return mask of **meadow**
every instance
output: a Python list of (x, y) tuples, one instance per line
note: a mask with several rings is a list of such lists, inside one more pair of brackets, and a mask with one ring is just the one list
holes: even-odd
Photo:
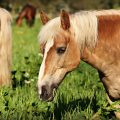
[[(33, 27), (29, 28), (25, 23), (25, 21), (21, 27), (16, 26), (14, 21), (12, 25), (13, 29), (13, 55), (12, 78), (13, 84), (11, 88), (6, 87), (0, 88), (0, 120), (89, 120), (92, 118), (95, 120), (106, 120), (110, 119), (113, 120), (115, 119), (112, 107), (108, 105), (107, 98), (106, 100), (105, 90), (100, 80), (99, 80), (97, 71), (89, 65), (81, 61), (80, 66), (75, 70), (71, 72), (67, 75), (57, 91), (55, 99), (51, 102), (44, 102), (40, 100), (38, 96), (36, 87), (38, 74), (41, 62), (42, 62), (42, 58), (40, 54), (38, 41), (37, 36), (41, 27), (40, 19), (37, 19)], [(97, 117), (93, 117), (95, 113), (97, 113)]]

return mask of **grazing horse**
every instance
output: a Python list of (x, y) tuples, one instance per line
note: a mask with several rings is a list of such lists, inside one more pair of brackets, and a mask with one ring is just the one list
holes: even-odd
[(10, 14), (5, 9), (1, 8), (0, 9), (0, 86), (5, 86), (3, 85), (9, 86), (11, 83), (11, 62), (12, 58), (11, 60), (12, 56), (12, 38), (11, 31), (12, 33), (11, 28), (11, 21), (12, 19)]
[[(38, 85), (38, 92), (40, 96), (43, 100), (49, 101), (53, 99), (54, 95), (54, 89), (57, 89), (66, 74), (79, 66), (81, 60), (82, 60), (89, 64), (98, 70), (99, 76), (105, 88), (107, 95), (108, 100), (110, 104), (120, 99), (120, 10), (113, 10), (91, 11), (83, 11), (70, 15), (65, 11), (63, 10), (60, 15), (60, 17), (50, 20), (44, 12), (41, 12), (41, 19), (44, 25), (39, 34), (39, 39), (41, 47), (43, 54), (43, 59), (39, 73), (37, 87)], [(120, 113), (115, 111), (116, 117), (120, 119)], [(115, 105), (116, 108), (120, 108), (120, 105)]]
[(30, 26), (32, 26), (34, 24), (36, 12), (36, 8), (32, 5), (29, 4), (25, 5), (19, 14), (18, 18), (17, 18), (16, 22), (18, 26), (21, 26), (23, 18), (27, 19), (26, 20), (26, 23)]

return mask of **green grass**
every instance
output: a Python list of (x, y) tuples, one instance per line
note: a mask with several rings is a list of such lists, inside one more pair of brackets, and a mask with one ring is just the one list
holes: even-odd
[[(97, 119), (105, 120), (111, 118), (112, 120), (115, 118), (114, 117), (111, 113), (111, 109), (109, 109), (107, 99), (106, 101), (105, 91), (102, 84), (98, 78), (98, 74), (95, 69), (88, 65), (83, 62), (81, 62), (80, 66), (74, 71), (68, 74), (61, 85), (57, 91), (56, 97), (55, 97), (54, 101), (50, 102), (44, 102), (39, 100), (38, 98), (36, 86), (38, 73), (42, 59), (39, 54), (39, 45), (37, 40), (37, 36), (41, 26), (39, 20), (36, 20), (35, 25), (31, 28), (27, 27), (25, 23), (24, 23), (22, 27), (17, 27), (14, 22), (13, 25), (13, 64), (12, 71), (13, 87), (11, 88), (5, 88), (5, 87), (0, 89), (0, 120), (88, 120), (97, 112), (99, 113), (98, 118), (94, 118)], [(26, 82), (26, 81), (30, 83), (26, 83)]]

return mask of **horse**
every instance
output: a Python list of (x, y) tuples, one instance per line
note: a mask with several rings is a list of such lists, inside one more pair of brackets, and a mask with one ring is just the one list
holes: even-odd
[(36, 12), (36, 8), (32, 5), (30, 4), (28, 4), (24, 6), (19, 14), (19, 15), (16, 20), (17, 25), (20, 26), (22, 25), (22, 21), (24, 17), (26, 20), (26, 22), (30, 27), (34, 24)]
[[(62, 10), (59, 17), (53, 18), (55, 19), (51, 19), (43, 12), (39, 15), (41, 16), (41, 20), (44, 25), (39, 33), (38, 37), (41, 50), (43, 55), (43, 60), (39, 72), (37, 85), (38, 89), (38, 93), (40, 98), (45, 101), (49, 101), (53, 100), (54, 96), (54, 92), (58, 87), (63, 80), (65, 76), (68, 72), (72, 71), (79, 66), (81, 60), (89, 64), (98, 70), (99, 77), (105, 89), (107, 95), (108, 103), (112, 104), (120, 99), (120, 10), (111, 10), (89, 11), (81, 11), (77, 13), (70, 14), (64, 10)], [(120, 119), (120, 112), (115, 112), (116, 117)], [(118, 104), (113, 106), (119, 109), (120, 105)]]
[(12, 35), (11, 24), (12, 18), (9, 12), (6, 10), (2, 8), (0, 8), (0, 86), (10, 86), (11, 84), (11, 71), (12, 55)]

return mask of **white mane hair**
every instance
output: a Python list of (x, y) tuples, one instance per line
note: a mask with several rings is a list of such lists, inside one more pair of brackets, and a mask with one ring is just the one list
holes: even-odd
[(49, 21), (47, 21), (49, 22), (45, 24), (41, 29), (38, 36), (38, 41), (39, 39), (40, 44), (44, 44), (49, 40), (53, 39), (56, 34), (56, 32), (57, 34), (59, 30), (60, 32), (60, 17), (58, 17), (53, 19)]
[(7, 85), (7, 86), (11, 84), (11, 74), (12, 58), (12, 31), (11, 26), (12, 18), (9, 12), (6, 10), (2, 8), (0, 8), (0, 86)]
[[(89, 48), (93, 48), (96, 44), (98, 39), (97, 40), (98, 36), (98, 16), (111, 15), (120, 15), (120, 10), (102, 10), (100, 11), (81, 11), (77, 13), (70, 15), (70, 22), (71, 26), (70, 30), (75, 34), (75, 39), (80, 46), (80, 47), (84, 47), (85, 45)], [(60, 17), (58, 17), (56, 18), (51, 20), (44, 26), (42, 28), (38, 36), (38, 37), (40, 44), (44, 43), (43, 44), (47, 42), (48, 40), (53, 39), (54, 36), (62, 30), (60, 26), (61, 25), (60, 21)]]

